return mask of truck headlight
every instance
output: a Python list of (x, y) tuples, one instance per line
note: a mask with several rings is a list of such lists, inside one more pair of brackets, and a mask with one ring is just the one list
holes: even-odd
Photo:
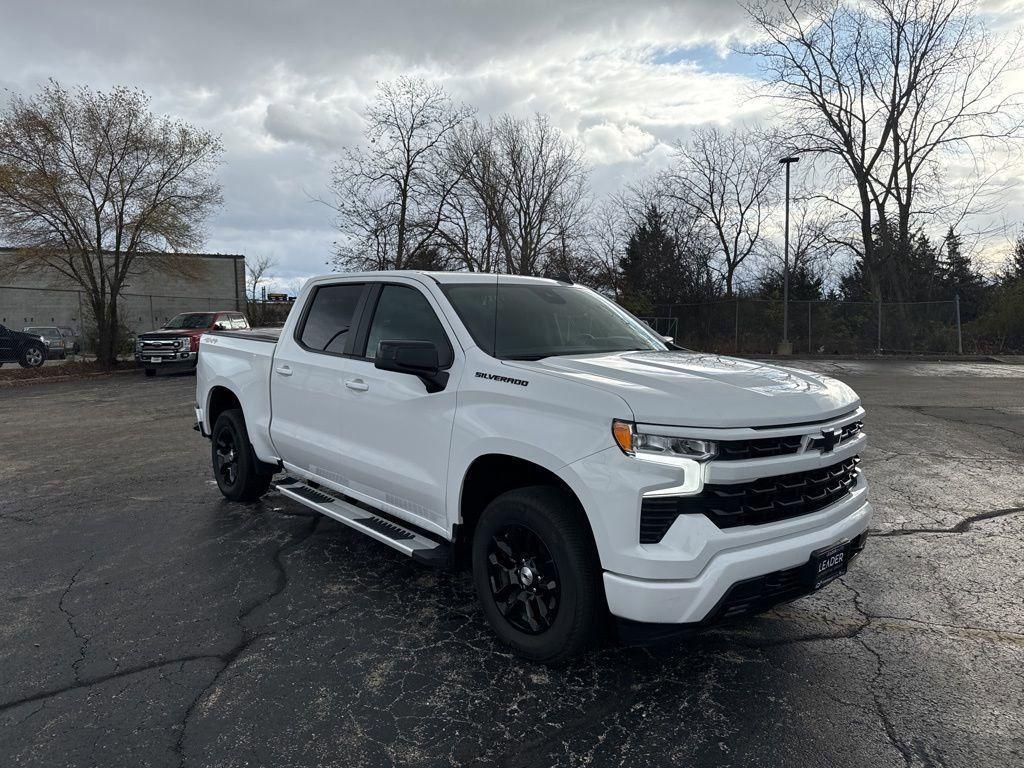
[(631, 456), (684, 458), (696, 461), (707, 461), (717, 455), (717, 445), (715, 441), (701, 439), (660, 435), (638, 431), (635, 424), (620, 420), (613, 420), (612, 431), (616, 443), (624, 453)]

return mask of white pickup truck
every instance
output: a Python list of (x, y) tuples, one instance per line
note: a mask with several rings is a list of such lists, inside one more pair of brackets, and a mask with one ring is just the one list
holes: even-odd
[(817, 374), (679, 349), (612, 302), (585, 287), (539, 278), (403, 271), (323, 276), (307, 281), (282, 331), (217, 331), (201, 337), (196, 396), (197, 429), (212, 440), (213, 473), (228, 500), (255, 501), (273, 484), (282, 494), (426, 564), (467, 564), (487, 618), (500, 639), (529, 659), (551, 663), (569, 657), (600, 636), (610, 614), (623, 635), (647, 639), (758, 612), (816, 590), (843, 574), (864, 545), (871, 511), (858, 457), (865, 447), (860, 400), (848, 386)]

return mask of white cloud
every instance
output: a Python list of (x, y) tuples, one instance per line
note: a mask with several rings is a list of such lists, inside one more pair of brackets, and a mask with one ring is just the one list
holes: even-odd
[(652, 148), (656, 142), (655, 136), (632, 124), (618, 125), (606, 122), (584, 129), (582, 136), (588, 157), (596, 164), (606, 164), (630, 161)]
[[(598, 196), (639, 175), (666, 167), (671, 143), (699, 125), (772, 118), (772, 104), (758, 97), (748, 61), (727, 54), (729, 43), (748, 33), (739, 4), (710, 0), (674, 4), (649, 0), (582, 0), (499, 2), (364, 0), (313, 0), (299, 5), (270, 0), (241, 3), (224, 0), (94, 0), (88, 4), (39, 0), (6, 4), (0, 29), (0, 83), (27, 92), (49, 77), (104, 88), (119, 82), (139, 86), (154, 96), (154, 107), (221, 133), (226, 149), (223, 173), (225, 207), (210, 225), (209, 249), (276, 255), (288, 277), (323, 272), (334, 236), (331, 211), (309, 199), (325, 192), (330, 168), (341, 147), (359, 140), (361, 108), (371, 99), (376, 81), (415, 73), (439, 80), (455, 96), (487, 114), (547, 112), (561, 129), (584, 144)], [(994, 0), (988, 5), (1005, 27), (1022, 13), (1012, 2)]]

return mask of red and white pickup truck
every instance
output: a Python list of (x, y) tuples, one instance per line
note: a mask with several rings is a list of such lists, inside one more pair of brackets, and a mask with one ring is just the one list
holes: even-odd
[(192, 312), (175, 315), (159, 330), (138, 335), (135, 346), (135, 359), (138, 367), (144, 367), (146, 377), (154, 376), (157, 370), (179, 371), (196, 368), (199, 346), (199, 338), (205, 333), (215, 330), (248, 330), (250, 326), (244, 315), (237, 311), (218, 311), (214, 312)]

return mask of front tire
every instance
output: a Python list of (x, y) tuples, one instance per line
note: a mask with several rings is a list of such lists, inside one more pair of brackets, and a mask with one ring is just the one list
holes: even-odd
[(261, 466), (250, 445), (242, 411), (238, 409), (230, 409), (220, 414), (215, 423), (211, 440), (214, 476), (221, 492), (228, 500), (248, 502), (257, 500), (268, 490), (272, 475), (261, 471)]
[(155, 377), (156, 373), (156, 370), (152, 368), (144, 368), (144, 376), (150, 378)]
[(23, 368), (36, 368), (42, 366), (47, 357), (46, 350), (41, 346), (37, 344), (28, 344), (22, 351), (18, 363)]
[(509, 491), (494, 499), (483, 512), (474, 532), (472, 547), (472, 564), (474, 583), (488, 621), (497, 635), (519, 655), (529, 660), (551, 664), (562, 662), (576, 655), (595, 639), (598, 632), (601, 595), (597, 557), (584, 524), (579, 518), (574, 501), (557, 488), (540, 486)]

